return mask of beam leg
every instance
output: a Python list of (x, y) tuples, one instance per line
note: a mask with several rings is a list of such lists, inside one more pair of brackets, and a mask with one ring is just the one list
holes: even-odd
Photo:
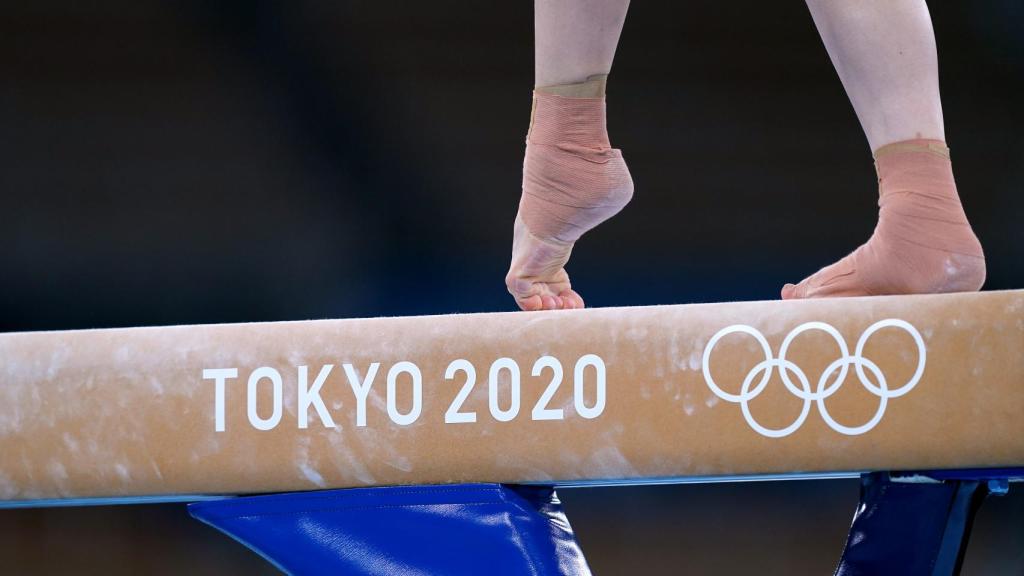
[(224, 532), (250, 548), (288, 574), (298, 575), (331, 573), (379, 575), (403, 574), (589, 576), (589, 569), (552, 487), (531, 487), (490, 484), (465, 484), (461, 485), (366, 488), (231, 498), (190, 504), (190, 515)]
[(989, 484), (975, 479), (963, 479), (908, 481), (893, 481), (887, 472), (862, 475), (860, 502), (855, 514), (844, 551), (835, 576), (863, 576), (883, 574), (899, 574), (907, 576), (954, 576), (959, 573), (975, 513), (989, 491)]

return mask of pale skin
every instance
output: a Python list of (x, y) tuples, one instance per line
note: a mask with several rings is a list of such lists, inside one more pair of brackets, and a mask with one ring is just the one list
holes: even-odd
[[(854, 109), (872, 151), (891, 143), (917, 138), (945, 140), (942, 110), (939, 89), (936, 45), (930, 17), (925, 0), (806, 0), (812, 17)], [(609, 74), (629, 4), (629, 0), (535, 0), (535, 86), (540, 87), (580, 82), (594, 75)], [(584, 299), (571, 287), (565, 269), (548, 266), (542, 269), (512, 272), (506, 282), (531, 283), (536, 296), (517, 301), (524, 310), (584, 308)], [(517, 223), (513, 250), (526, 255), (518, 260), (545, 260), (543, 254), (532, 254), (546, 248), (532, 241), (524, 227)]]

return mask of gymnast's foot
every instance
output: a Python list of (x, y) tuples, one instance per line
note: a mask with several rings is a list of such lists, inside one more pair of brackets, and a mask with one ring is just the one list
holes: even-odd
[(584, 304), (581, 296), (573, 290), (564, 266), (571, 254), (573, 243), (560, 243), (550, 240), (545, 241), (533, 235), (522, 221), (521, 215), (516, 216), (514, 228), (512, 263), (506, 278), (507, 287), (521, 309), (526, 311), (583, 308)]
[(528, 135), (523, 174), (523, 192), (515, 222), (511, 265), (506, 278), (507, 287), (521, 309), (529, 311), (584, 307), (584, 301), (572, 288), (564, 267), (570, 256), (574, 244), (583, 234), (619, 212), (632, 198), (633, 186), (629, 172), (619, 150), (611, 148), (606, 130), (604, 89), (606, 75), (591, 77), (583, 83), (538, 88), (534, 93), (533, 117)]
[(961, 205), (953, 177), (948, 149), (942, 141), (918, 139), (883, 146), (874, 154), (879, 178), (879, 220), (871, 239), (838, 262), (820, 270), (797, 285), (788, 284), (782, 288), (782, 299), (813, 298), (817, 297), (962, 292), (979, 290), (984, 282), (986, 271), (983, 250), (968, 221)]

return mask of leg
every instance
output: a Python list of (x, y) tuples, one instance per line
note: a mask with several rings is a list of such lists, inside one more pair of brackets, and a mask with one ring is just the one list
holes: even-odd
[(806, 0), (812, 17), (861, 124), (872, 150), (876, 150), (887, 144), (916, 138), (945, 140), (942, 110), (939, 91), (936, 46), (928, 9), (924, 0), (872, 0), (852, 2), (848, 0)]
[(632, 181), (620, 152), (610, 146), (605, 125), (604, 89), (628, 6), (628, 0), (536, 0), (536, 70), (534, 102), (524, 164), (523, 193), (514, 228), (512, 261), (505, 283), (522, 310), (581, 308), (584, 300), (572, 289), (564, 268), (576, 239), (622, 209), (632, 196)]
[(966, 291), (980, 290), (985, 274), (984, 255), (960, 204), (945, 143), (943, 117), (939, 93), (936, 45), (925, 0), (807, 0), (810, 11), (875, 155), (880, 187), (879, 223), (871, 239), (852, 254), (796, 285), (783, 288), (783, 298)]
[(578, 83), (592, 76), (609, 74), (630, 0), (535, 0), (535, 85), (539, 87)]
[(921, 475), (911, 482), (883, 473), (863, 474), (861, 481), (861, 494), (836, 576), (853, 576), (883, 574), (919, 574), (933, 576), (954, 576), (960, 573), (974, 516), (989, 493), (1000, 494), (1000, 483), (1005, 491), (1006, 479), (988, 481), (971, 478), (971, 471), (946, 471), (954, 477), (940, 481), (921, 481)]

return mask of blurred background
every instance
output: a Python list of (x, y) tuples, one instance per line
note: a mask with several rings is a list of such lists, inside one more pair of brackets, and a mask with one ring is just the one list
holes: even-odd
[[(530, 2), (383, 1), (7, 0), (0, 13), (0, 331), (8, 331), (510, 310), (513, 304), (504, 287), (532, 88), (532, 8)], [(629, 209), (579, 242), (568, 271), (591, 307), (777, 298), (779, 288), (846, 254), (869, 236), (876, 220), (876, 186), (870, 151), (803, 2), (636, 2), (627, 20), (609, 86), (609, 125), (614, 145), (623, 149), (638, 189)], [(569, 490), (562, 494), (586, 554), (597, 574), (827, 574), (839, 556), (857, 497), (857, 481), (796, 482)], [(1018, 0), (957, 0), (930, 5), (938, 41), (947, 133), (963, 203), (988, 254), (988, 289), (1024, 288), (1024, 5)], [(257, 556), (188, 517), (180, 505), (0, 511), (0, 574), (272, 574)], [(964, 573), (1024, 575), (1024, 488), (982, 508)]]

